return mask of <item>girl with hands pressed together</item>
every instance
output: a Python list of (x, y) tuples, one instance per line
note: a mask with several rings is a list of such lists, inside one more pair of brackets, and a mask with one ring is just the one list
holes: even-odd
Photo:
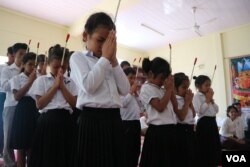
[[(161, 58), (157, 57), (151, 61), (148, 59), (144, 59), (142, 65), (143, 70), (147, 75), (147, 81), (141, 88), (140, 97), (143, 104), (145, 106), (148, 117), (147, 123), (150, 125), (146, 133), (140, 163), (140, 167), (150, 167), (154, 166), (161, 167), (177, 167), (177, 153), (176, 142), (177, 138), (176, 133), (176, 123), (177, 123), (175, 114), (177, 107), (176, 105), (177, 103), (174, 90), (174, 84), (173, 77), (171, 74), (171, 69), (169, 63), (165, 60)], [(164, 89), (161, 87), (164, 86)]]
[(196, 114), (193, 105), (192, 101), (194, 96), (191, 90), (189, 89), (190, 83), (188, 76), (183, 73), (177, 73), (175, 74), (174, 75), (174, 79), (176, 96), (178, 104), (178, 112), (176, 112), (177, 120), (178, 124), (177, 125), (177, 134), (178, 138), (177, 140), (179, 152), (178, 151), (178, 156), (180, 164), (178, 165), (183, 166), (192, 167), (196, 166), (195, 159), (196, 159), (195, 154), (195, 137), (194, 126), (195, 120), (194, 118)]
[(64, 63), (62, 67), (61, 64), (63, 53), (64, 48), (59, 45), (54, 45), (49, 51), (49, 55), (48, 62), (51, 72), (46, 75), (41, 76), (36, 79), (29, 92), (35, 96), (37, 108), (41, 114), (38, 120), (37, 127), (35, 132), (34, 139), (31, 150), (31, 155), (27, 166), (34, 167), (56, 167), (54, 166), (71, 167), (71, 159), (73, 144), (73, 135), (74, 123), (71, 115), (75, 106), (78, 92), (77, 88), (74, 82), (70, 78), (62, 76), (68, 67), (69, 61), (69, 52), (66, 48)]
[(127, 167), (126, 162), (124, 149), (124, 141), (120, 111), (122, 105), (120, 95), (127, 95), (130, 89), (130, 85), (126, 76), (118, 63), (116, 55), (116, 46), (117, 48), (115, 27), (114, 23), (110, 17), (105, 13), (101, 12), (92, 14), (87, 20), (84, 29), (82, 37), (86, 45), (86, 50), (81, 52), (74, 52), (70, 59), (71, 76), (79, 88), (79, 92), (76, 107), (81, 110), (78, 120), (78, 124), (79, 128), (78, 133), (78, 139), (76, 143), (76, 150), (75, 154), (74, 167)]
[(195, 85), (198, 90), (198, 91), (194, 96), (193, 101), (194, 107), (198, 117), (197, 128), (196, 126), (197, 148), (197, 154), (199, 166), (206, 164), (209, 166), (218, 166), (220, 161), (221, 151), (220, 136), (219, 138), (218, 128), (216, 120), (216, 115), (218, 112), (218, 105), (214, 102), (213, 97), (214, 93), (211, 87), (211, 81), (209, 77), (204, 75), (201, 75), (197, 77), (194, 77), (195, 81)]

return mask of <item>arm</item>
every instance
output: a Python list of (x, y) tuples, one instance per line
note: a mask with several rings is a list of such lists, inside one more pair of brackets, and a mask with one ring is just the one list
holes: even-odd
[(233, 137), (233, 135), (229, 133), (228, 118), (226, 118), (223, 123), (220, 130), (220, 134), (225, 137)]
[(151, 105), (159, 112), (163, 112), (165, 109), (167, 105), (170, 100), (172, 93), (173, 92), (167, 91), (166, 91), (164, 95), (161, 99), (157, 98), (152, 98), (150, 102)]
[(72, 77), (75, 82), (79, 88), (90, 94), (94, 93), (99, 87), (102, 83), (105, 78), (106, 68), (108, 67), (109, 63), (109, 62), (106, 58), (102, 57), (98, 60), (98, 61), (94, 66), (92, 70), (89, 69), (89, 67), (88, 63), (86, 59), (81, 57), (84, 55), (80, 55), (74, 54), (70, 60), (70, 64), (72, 73)]
[(11, 74), (8, 68), (9, 67), (4, 67), (1, 73), (1, 87), (2, 87), (4, 91), (9, 92), (11, 91), (10, 82), (8, 81), (12, 78), (10, 78)]
[(115, 79), (118, 90), (121, 95), (125, 95), (129, 92), (130, 88), (130, 85), (128, 80), (125, 74), (121, 68), (118, 64), (119, 63), (114, 64), (117, 65), (113, 68), (114, 78)]
[(69, 102), (69, 105), (73, 108), (76, 106), (77, 96), (72, 95), (70, 91), (68, 90), (63, 81), (63, 78), (60, 84), (60, 88), (64, 97), (67, 102), (68, 104)]
[(201, 114), (205, 113), (209, 108), (209, 104), (205, 102), (202, 102), (199, 96), (201, 95), (197, 95), (195, 96), (194, 97), (193, 102), (194, 108), (196, 112), (196, 113)]
[(34, 81), (36, 78), (36, 72), (35, 70), (30, 74), (28, 82), (21, 88), (17, 90), (15, 85), (18, 84), (19, 80), (18, 82), (14, 77), (13, 80), (13, 84), (10, 85), (14, 85), (10, 87), (14, 87), (13, 92), (15, 100), (19, 101), (28, 91), (32, 85)]
[(124, 108), (127, 107), (127, 106), (132, 99), (133, 95), (131, 95), (130, 93), (125, 96), (121, 96), (121, 99), (120, 97), (122, 104), (123, 109)]
[(55, 94), (58, 89), (58, 86), (54, 84), (43, 96), (37, 95), (36, 96), (36, 104), (38, 109), (43, 109), (46, 105), (47, 107), (47, 104), (51, 101)]

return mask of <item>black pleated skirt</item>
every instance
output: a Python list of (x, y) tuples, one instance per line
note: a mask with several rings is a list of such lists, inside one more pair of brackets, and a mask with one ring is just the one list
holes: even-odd
[(144, 142), (141, 156), (140, 167), (179, 167), (177, 161), (178, 161), (177, 142), (176, 125), (149, 125), (149, 127), (146, 133)]
[(205, 166), (203, 165), (212, 166), (217, 166), (220, 164), (221, 154), (221, 146), (220, 139), (218, 131), (218, 128), (215, 117), (203, 117), (198, 120), (198, 121), (196, 129), (197, 145), (197, 157), (199, 166)]
[(123, 127), (124, 138), (125, 146), (125, 153), (127, 165), (127, 167), (137, 167), (138, 165), (138, 159), (140, 154), (141, 144), (141, 130), (140, 121), (138, 120), (134, 120), (124, 121), (124, 120), (122, 121)]
[(122, 123), (119, 109), (108, 109), (94, 108), (84, 107), (79, 116), (78, 121), (79, 122), (78, 129), (78, 138), (76, 147), (74, 166), (77, 167), (127, 167), (125, 164), (124, 148), (123, 135)]
[(29, 96), (23, 96), (19, 101), (16, 107), (16, 108), (13, 120), (13, 124), (11, 134), (10, 144), (10, 148), (15, 149), (21, 150), (22, 149), (30, 149), (35, 130), (37, 121), (39, 115), (38, 110), (36, 107), (36, 103), (34, 99), (33, 99)]
[(191, 167), (195, 167), (197, 166), (196, 153), (196, 142), (194, 129), (194, 125), (184, 124), (177, 124), (177, 140), (178, 156), (179, 164), (180, 166)]
[(28, 167), (72, 167), (71, 160), (74, 138), (73, 140), (74, 134), (74, 123), (71, 115), (68, 110), (60, 109), (53, 109), (41, 114), (38, 120), (37, 127), (35, 132), (34, 141), (32, 145), (30, 159), (28, 163)]

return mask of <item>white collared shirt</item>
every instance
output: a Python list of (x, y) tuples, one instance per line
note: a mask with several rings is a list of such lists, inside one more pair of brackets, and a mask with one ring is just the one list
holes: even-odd
[[(32, 86), (29, 91), (29, 95), (30, 94), (35, 97), (36, 95), (43, 96), (53, 85), (55, 81), (54, 77), (50, 74), (52, 73), (48, 73), (47, 75), (43, 75), (37, 78), (34, 82)], [(42, 109), (38, 111), (41, 113), (47, 112), (48, 110), (55, 109), (65, 109), (70, 111), (71, 114), (73, 111), (71, 107), (67, 102), (64, 97), (60, 89), (58, 89), (51, 101)], [(73, 96), (77, 96), (78, 92), (77, 88), (73, 80), (69, 79), (71, 78), (64, 77), (64, 82), (66, 87)]]
[(134, 97), (136, 96), (130, 94), (130, 93), (125, 96), (121, 96), (122, 106), (122, 108), (120, 110), (122, 120), (139, 120), (140, 118), (140, 113), (141, 111), (140, 106), (140, 102), (141, 104), (139, 97)]
[(161, 88), (156, 85), (148, 83), (146, 83), (142, 85), (140, 94), (140, 98), (142, 102), (146, 109), (146, 111), (148, 115), (147, 123), (150, 124), (157, 125), (172, 124), (176, 124), (177, 122), (176, 118), (171, 101), (169, 99), (169, 101), (164, 111), (163, 112), (159, 112), (154, 108), (152, 106), (150, 103), (150, 102), (153, 98), (157, 98), (161, 99), (164, 96), (165, 90)]
[(71, 77), (75, 82), (79, 89), (79, 92), (77, 102), (77, 108), (82, 109), (83, 106), (89, 107), (100, 108), (119, 108), (122, 106), (119, 94), (124, 95), (128, 94), (130, 89), (130, 85), (126, 76), (123, 71), (119, 65), (113, 68), (109, 61), (105, 57), (98, 58), (94, 56), (92, 52), (88, 51), (82, 52), (74, 52), (71, 57), (70, 60), (71, 73)]
[(215, 117), (218, 112), (218, 105), (215, 103), (211, 104), (213, 103), (206, 103), (206, 98), (204, 94), (200, 92), (198, 92), (194, 95), (193, 99), (193, 102), (194, 108), (197, 114), (198, 118), (198, 120), (203, 117), (206, 116), (211, 117)]
[[(10, 80), (11, 90), (13, 93), (13, 90), (17, 90), (21, 89), (24, 85), (26, 85), (29, 79), (29, 78), (26, 74), (22, 72), (21, 74), (15, 76)], [(27, 91), (26, 94), (23, 96), (31, 96)]]
[(4, 88), (1, 88), (1, 70), (2, 72), (3, 68), (7, 66), (7, 64), (1, 64), (0, 67), (0, 92), (6, 92), (2, 89)]
[(243, 139), (244, 137), (244, 127), (242, 126), (242, 122), (238, 120), (242, 120), (240, 119), (242, 118), (238, 117), (233, 121), (232, 122), (231, 118), (227, 117), (228, 118), (225, 118), (219, 132), (221, 136), (227, 137), (231, 137), (235, 136), (240, 139)]
[[(177, 122), (183, 124), (189, 124), (193, 125), (195, 123), (195, 119), (194, 119), (192, 110), (189, 106), (188, 111), (188, 112), (184, 120), (182, 122), (178, 117), (179, 116), (176, 116), (177, 118)], [(177, 100), (178, 104), (178, 108), (180, 111), (183, 107), (185, 102), (183, 97), (179, 96), (180, 95), (176, 95)]]
[(6, 92), (6, 99), (4, 105), (4, 107), (12, 106), (16, 106), (17, 102), (14, 98), (13, 93), (11, 90), (10, 83), (10, 79), (15, 76), (19, 74), (20, 73), (20, 69), (14, 62), (12, 65), (4, 67), (1, 73), (1, 85), (2, 89)]

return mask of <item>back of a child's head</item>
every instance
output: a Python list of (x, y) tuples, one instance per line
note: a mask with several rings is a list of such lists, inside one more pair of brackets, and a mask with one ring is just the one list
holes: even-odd
[(102, 27), (107, 28), (111, 30), (114, 29), (115, 31), (115, 25), (113, 21), (109, 15), (103, 12), (97, 12), (99, 13), (95, 13), (89, 16), (89, 18), (88, 18), (86, 23), (84, 27), (86, 32), (89, 34), (93, 34), (96, 29), (100, 27)]
[(36, 58), (36, 54), (32, 52), (29, 52), (27, 53), (23, 56), (22, 63), (25, 64), (29, 61), (31, 60), (35, 60)]
[(45, 62), (45, 60), (46, 56), (43, 54), (39, 54), (41, 55), (38, 55), (37, 59), (37, 63), (44, 62)]
[(241, 106), (241, 103), (240, 102), (236, 102), (231, 105), (233, 106)]
[(198, 77), (194, 76), (193, 78), (195, 81), (195, 87), (198, 88), (203, 85), (206, 81), (211, 81), (209, 77), (205, 75), (199, 75)]
[(126, 67), (126, 68), (131, 66), (129, 62), (127, 61), (122, 61), (120, 65), (122, 69), (125, 67)]
[(12, 56), (13, 52), (13, 47), (11, 45), (9, 48), (8, 46), (7, 53), (7, 54), (11, 54)]
[(136, 71), (131, 67), (128, 67), (123, 70), (126, 75), (127, 76), (131, 74), (134, 75), (136, 75)]
[[(63, 57), (64, 47), (62, 47), (58, 44), (55, 45), (51, 47), (50, 46), (48, 60), (50, 62), (55, 59), (60, 60), (62, 60)], [(64, 62), (68, 62), (69, 60), (69, 51), (67, 48), (65, 51)]]
[(142, 68), (144, 72), (148, 75), (150, 71), (151, 71), (155, 78), (158, 74), (162, 74), (166, 77), (167, 77), (171, 74), (171, 70), (170, 65), (167, 61), (162, 58), (158, 57), (157, 57), (155, 58), (151, 61), (150, 62), (149, 58), (144, 58), (142, 64)]
[(21, 49), (26, 50), (28, 46), (26, 45), (28, 44), (22, 43), (15, 43), (12, 47), (13, 53), (15, 54), (17, 52)]
[(238, 113), (238, 109), (234, 106), (232, 105), (227, 107), (227, 111), (225, 112), (227, 112), (227, 116), (230, 117), (229, 114), (229, 112), (232, 110), (236, 110), (234, 111)]
[(179, 73), (175, 73), (173, 77), (174, 77), (174, 82), (176, 90), (179, 86), (181, 86), (181, 84), (185, 81), (189, 81), (189, 77), (186, 75), (184, 75), (186, 74), (181, 72)]

